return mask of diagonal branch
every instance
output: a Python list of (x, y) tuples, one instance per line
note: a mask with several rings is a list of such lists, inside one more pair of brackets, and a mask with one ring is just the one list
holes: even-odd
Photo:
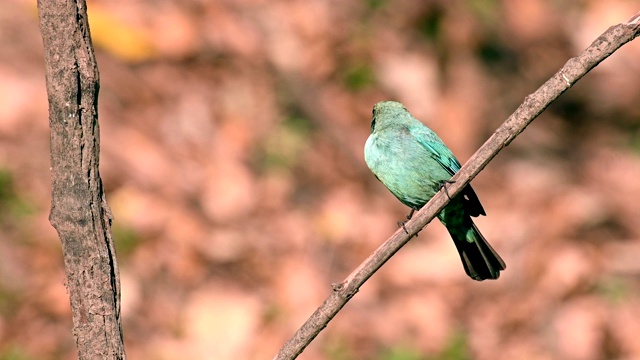
[[(532, 94), (526, 97), (524, 101), (518, 108), (496, 131), (451, 180), (456, 182), (446, 188), (450, 196), (454, 197), (506, 146), (514, 139), (544, 110), (556, 99), (587, 73), (623, 45), (640, 35), (640, 11), (628, 21), (611, 27), (602, 34), (586, 49), (578, 56), (571, 59), (543, 85)], [(357, 293), (359, 289), (380, 267), (438, 214), (448, 203), (449, 197), (441, 191), (428, 202), (406, 225), (408, 236), (402, 228), (397, 231), (371, 255), (340, 284), (333, 284), (333, 292), (311, 316), (282, 347), (274, 360), (295, 359), (352, 297)]]

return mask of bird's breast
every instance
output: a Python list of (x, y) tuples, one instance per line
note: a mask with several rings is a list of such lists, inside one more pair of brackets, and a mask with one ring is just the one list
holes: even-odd
[(424, 148), (419, 143), (399, 134), (399, 136), (376, 136), (372, 133), (365, 145), (365, 160), (368, 166), (375, 175), (400, 201), (409, 206), (420, 207), (437, 192), (440, 183), (438, 165)]

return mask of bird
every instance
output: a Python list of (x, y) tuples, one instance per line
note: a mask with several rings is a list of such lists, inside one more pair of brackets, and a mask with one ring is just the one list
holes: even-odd
[[(461, 165), (451, 151), (431, 129), (413, 116), (402, 103), (394, 101), (381, 101), (374, 105), (371, 126), (371, 132), (365, 144), (364, 151), (365, 162), (374, 175), (400, 202), (412, 209), (406, 220), (411, 218), (413, 212), (420, 209), (440, 190), (447, 185), (453, 175), (460, 170)], [(437, 216), (440, 221), (447, 229), (456, 247), (467, 275), (474, 280), (498, 279), (501, 271), (506, 269), (505, 263), (480, 232), (471, 218), (486, 214), (473, 188), (468, 184), (457, 196), (453, 197), (447, 205)], [(403, 229), (405, 223), (399, 222)]]

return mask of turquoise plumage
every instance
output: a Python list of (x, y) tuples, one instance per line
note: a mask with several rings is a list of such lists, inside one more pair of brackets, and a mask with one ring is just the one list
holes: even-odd
[[(411, 115), (401, 103), (392, 101), (383, 101), (374, 105), (371, 127), (371, 133), (365, 145), (365, 162), (378, 179), (404, 204), (414, 209), (419, 209), (431, 199), (461, 167), (460, 163), (437, 135), (425, 125)], [(506, 268), (505, 263), (483, 237), (470, 217), (486, 214), (473, 189), (468, 185), (459, 195), (452, 199), (448, 205), (438, 214), (438, 219), (445, 225), (455, 243), (467, 275), (475, 280), (498, 279), (500, 271)]]

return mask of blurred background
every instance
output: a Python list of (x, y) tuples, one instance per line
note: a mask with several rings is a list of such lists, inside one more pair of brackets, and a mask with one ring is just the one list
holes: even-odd
[[(89, 1), (89, 18), (100, 71), (101, 174), (114, 215), (114, 231), (122, 279), (125, 346), (130, 359), (269, 359), (331, 292), (331, 283), (340, 282), (395, 230), (408, 211), (368, 172), (361, 152), (369, 132), (372, 104), (385, 99), (401, 100), (414, 115), (436, 130), (463, 163), (519, 105), (523, 99), (610, 26), (627, 20), (639, 10), (637, 0), (559, 0), (475, 1), (351, 0)], [(509, 266), (498, 281), (476, 282), (468, 279), (444, 226), (432, 222), (373, 277), (299, 358), (347, 360), (482, 359), (640, 359), (640, 135), (640, 42), (636, 40), (619, 50), (556, 101), (472, 182), (488, 214), (475, 222)], [(42, 45), (34, 0), (5, 0), (0, 15), (0, 360), (75, 359), (76, 353), (59, 239), (47, 219), (50, 205), (49, 134)]]

